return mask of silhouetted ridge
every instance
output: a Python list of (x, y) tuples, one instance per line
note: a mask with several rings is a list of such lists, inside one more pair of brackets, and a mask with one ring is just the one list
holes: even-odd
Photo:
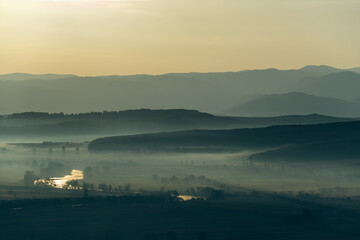
[(297, 125), (275, 126), (263, 128), (247, 129), (221, 130), (202, 130), (149, 134), (125, 136), (102, 138), (92, 141), (89, 146), (90, 150), (153, 150), (162, 150), (166, 151), (177, 150), (182, 148), (193, 149), (215, 148), (236, 149), (256, 149), (277, 147), (290, 144), (301, 144), (313, 142), (334, 141), (350, 141), (360, 139), (360, 121), (354, 122), (347, 122), (323, 124), (305, 125)]
[(308, 65), (299, 69), (299, 70), (304, 71), (320, 73), (325, 74), (337, 72), (342, 71), (341, 69), (340, 69), (325, 65)]
[(76, 75), (72, 74), (36, 74), (18, 73), (12, 73), (8, 74), (0, 75), (0, 81), (3, 80), (14, 81), (18, 81), (37, 80), (56, 80), (71, 77), (76, 77)]
[(52, 137), (58, 135), (89, 136), (91, 140), (98, 136), (102, 136), (160, 132), (169, 131), (176, 131), (196, 129), (233, 129), (238, 128), (261, 127), (274, 125), (295, 124), (309, 124), (348, 121), (353, 121), (356, 119), (348, 118), (340, 118), (317, 115), (298, 115), (275, 117), (253, 117), (249, 118), (239, 117), (217, 116), (193, 110), (177, 109), (161, 110), (139, 109), (140, 110), (110, 111), (72, 114), (56, 113), (34, 112), (19, 113), (0, 116), (0, 137), (2, 141), (7, 141), (8, 137)]
[(72, 119), (91, 118), (100, 118), (98, 117), (107, 118), (126, 118), (130, 117), (139, 118), (152, 118), (177, 117), (179, 118), (184, 117), (207, 118), (211, 118), (215, 116), (207, 113), (200, 112), (195, 110), (175, 109), (163, 110), (141, 109), (136, 110), (112, 111), (95, 112), (85, 113), (72, 113), (68, 114), (60, 113), (33, 112), (15, 113), (10, 115), (2, 116), (8, 118), (27, 118), (34, 119), (41, 118), (39, 119), (50, 118)]

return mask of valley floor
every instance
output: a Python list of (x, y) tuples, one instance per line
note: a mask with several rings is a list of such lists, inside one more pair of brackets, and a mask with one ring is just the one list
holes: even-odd
[(256, 194), (254, 195), (240, 195), (218, 200), (198, 200), (185, 202), (175, 201), (167, 201), (158, 197), (122, 197), (84, 198), (50, 199), (37, 199), (22, 201), (1, 202), (0, 213), (0, 239), (6, 239), (149, 239), (226, 240), (233, 239), (327, 239), (359, 239), (360, 215), (360, 203), (348, 199), (350, 206), (336, 200), (326, 201), (315, 201), (264, 194)]

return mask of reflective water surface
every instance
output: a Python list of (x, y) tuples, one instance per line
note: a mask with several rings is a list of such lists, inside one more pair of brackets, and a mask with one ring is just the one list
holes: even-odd
[(69, 182), (75, 180), (82, 180), (84, 176), (83, 173), (83, 171), (74, 169), (73, 171), (72, 169), (71, 175), (66, 175), (63, 177), (56, 177), (48, 179), (39, 179), (34, 181), (34, 184), (37, 185), (41, 184), (48, 185), (52, 187), (59, 188), (64, 188), (67, 184)]

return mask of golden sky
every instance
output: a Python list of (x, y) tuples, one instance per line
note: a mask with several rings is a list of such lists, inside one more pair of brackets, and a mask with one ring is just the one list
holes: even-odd
[(310, 64), (324, 64), (343, 68), (360, 66), (360, 0), (354, 0), (77, 0), (0, 0), (0, 74), (15, 72), (40, 73), (71, 73), (83, 75), (136, 74), (140, 73), (157, 74), (172, 72), (193, 72), (234, 71), (248, 69), (273, 67), (282, 69), (297, 68)]

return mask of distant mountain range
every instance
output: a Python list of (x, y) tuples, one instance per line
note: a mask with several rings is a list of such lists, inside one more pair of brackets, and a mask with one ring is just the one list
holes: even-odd
[(163, 109), (192, 109), (212, 113), (221, 113), (255, 98), (251, 96), (278, 94), (293, 92), (301, 92), (318, 96), (335, 98), (352, 101), (360, 98), (359, 88), (360, 78), (360, 68), (348, 69), (338, 69), (327, 66), (308, 66), (295, 70), (279, 70), (275, 69), (255, 70), (249, 70), (237, 72), (213, 73), (175, 73), (160, 75), (103, 76), (93, 77), (83, 77), (72, 75), (58, 75), (54, 74), (38, 75), (23, 74), (19, 73), (14, 74), (0, 75), (0, 114), (6, 114), (16, 112), (34, 111), (47, 112), (89, 112), (94, 111), (136, 109), (142, 108)]
[(302, 80), (298, 82), (298, 89), (303, 92), (319, 96), (323, 96), (343, 99), (350, 100), (354, 100), (359, 98), (359, 93), (358, 89), (360, 89), (360, 74), (358, 74), (353, 72), (347, 71), (345, 72), (333, 73), (323, 76), (319, 78), (307, 78)]
[(18, 81), (37, 80), (56, 80), (71, 77), (76, 77), (76, 75), (72, 74), (40, 74), (34, 75), (36, 74), (18, 73), (10, 73), (12, 74), (8, 74), (0, 75), (0, 81)]
[(325, 75), (333, 73), (346, 72), (346, 71), (349, 72), (360, 73), (360, 67), (356, 68), (341, 69), (332, 67), (331, 66), (321, 65), (309, 65), (304, 67), (299, 69), (299, 70), (304, 71), (315, 73), (317, 73), (320, 75)]
[(315, 113), (331, 116), (360, 117), (360, 104), (358, 103), (327, 97), (320, 97), (298, 92), (290, 92), (292, 93), (266, 95), (247, 102), (226, 112), (227, 114), (237, 116), (269, 116), (292, 115), (303, 115)]

